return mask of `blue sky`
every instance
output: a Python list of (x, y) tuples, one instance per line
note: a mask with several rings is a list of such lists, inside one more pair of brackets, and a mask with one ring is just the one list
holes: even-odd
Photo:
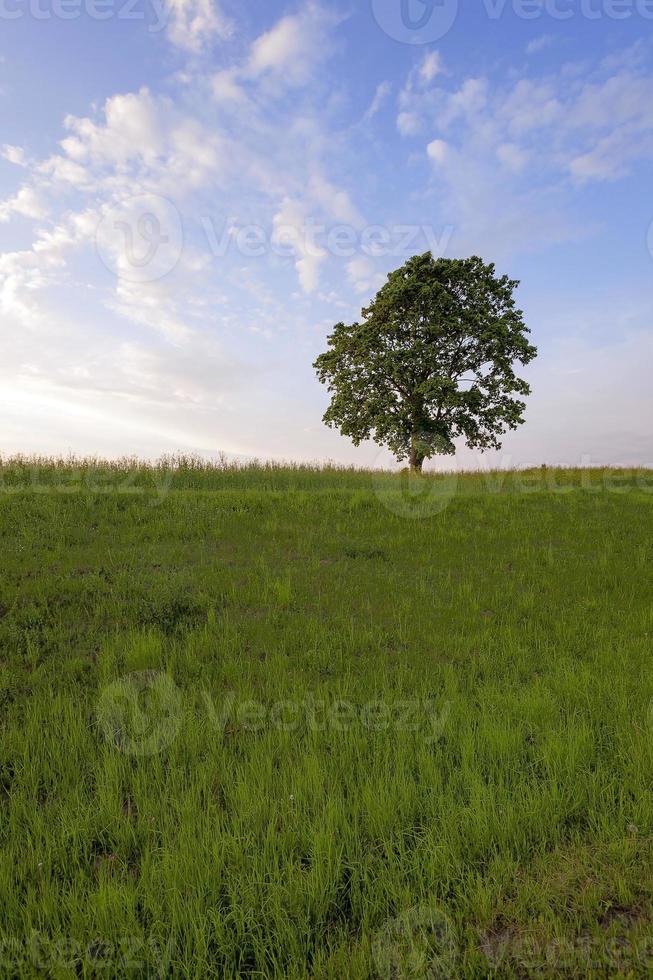
[(650, 193), (653, 156), (653, 0), (404, 1), (391, 1), (217, 4), (203, 0), (0, 0), (0, 279), (2, 452), (136, 453), (150, 457), (176, 449), (377, 465), (391, 459), (372, 444), (356, 448), (320, 422), (328, 399), (310, 367), (334, 322), (355, 319), (390, 270), (426, 248), (450, 257), (477, 253), (521, 282), (518, 298), (540, 354), (526, 372), (533, 386), (525, 424), (496, 454), (458, 453), (461, 465), (554, 463), (652, 465), (653, 368), (653, 201)]

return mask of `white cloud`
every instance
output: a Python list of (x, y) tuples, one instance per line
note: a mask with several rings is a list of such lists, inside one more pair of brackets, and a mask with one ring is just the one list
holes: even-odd
[(172, 345), (181, 347), (195, 336), (196, 332), (191, 329), (180, 314), (177, 293), (177, 283), (173, 280), (163, 280), (151, 282), (135, 282), (118, 278), (115, 299), (109, 306), (131, 323), (139, 324), (148, 328), (161, 336)]
[(422, 120), (418, 114), (414, 112), (400, 111), (397, 117), (397, 126), (401, 135), (406, 136), (414, 135), (418, 133), (422, 127)]
[(168, 10), (167, 34), (170, 41), (175, 45), (191, 53), (197, 53), (216, 39), (225, 40), (231, 37), (234, 27), (221, 11), (215, 0), (167, 0)]
[(443, 66), (441, 54), (436, 50), (427, 53), (419, 67), (419, 74), (420, 80), (424, 83), (430, 83), (437, 75), (443, 71)]
[(448, 147), (446, 142), (440, 139), (435, 139), (428, 144), (427, 149), (427, 156), (436, 163), (440, 164), (444, 163), (447, 158), (448, 151)]
[(285, 197), (273, 218), (273, 242), (276, 246), (292, 252), (295, 257), (295, 265), (302, 290), (307, 294), (315, 292), (319, 284), (320, 270), (328, 257), (328, 253), (321, 243), (321, 235), (332, 227), (334, 222), (355, 229), (362, 229), (366, 223), (363, 216), (352, 202), (348, 193), (320, 174), (313, 174), (308, 181), (308, 186), (302, 199)]
[(78, 163), (125, 164), (137, 158), (145, 164), (153, 164), (161, 152), (163, 144), (163, 116), (171, 107), (171, 103), (152, 96), (145, 87), (140, 92), (114, 96), (106, 100), (103, 111), (105, 121), (97, 123), (88, 118), (69, 116), (65, 119), (65, 127), (73, 134), (60, 142), (66, 157)]
[(0, 253), (0, 311), (22, 325), (32, 327), (39, 322), (47, 323), (47, 317), (42, 317), (41, 293), (58, 282), (64, 277), (67, 255), (72, 249), (92, 242), (97, 225), (98, 213), (92, 209), (77, 213), (70, 213), (63, 217), (60, 222), (48, 230), (42, 229), (38, 233), (30, 250)]
[(209, 129), (194, 118), (181, 113), (169, 98), (154, 96), (145, 88), (136, 93), (116, 95), (106, 100), (100, 121), (70, 116), (65, 119), (65, 127), (71, 134), (60, 142), (64, 154), (52, 157), (42, 165), (43, 170), (56, 179), (69, 182), (79, 187), (94, 185), (100, 180), (114, 193), (138, 193), (136, 181), (147, 182), (147, 191), (178, 196), (191, 189), (201, 186), (218, 173), (227, 169), (231, 160), (226, 141), (215, 128)]
[(392, 91), (392, 87), (389, 82), (385, 81), (377, 85), (373, 99), (365, 113), (363, 118), (368, 120), (374, 117), (380, 110)]
[(320, 175), (313, 175), (309, 182), (309, 192), (313, 199), (319, 204), (329, 217), (338, 222), (350, 225), (355, 228), (363, 227), (365, 220), (346, 191), (338, 187), (332, 182)]
[[(71, 360), (70, 369), (80, 378), (79, 366), (93, 360), (94, 351), (103, 345), (99, 324), (117, 317), (134, 330), (152, 331), (169, 346), (199, 346), (189, 322), (198, 315), (191, 302), (197, 291), (206, 296), (207, 267), (197, 263), (190, 249), (183, 254), (177, 278), (167, 278), (165, 284), (144, 282), (133, 284), (120, 277), (108, 280), (96, 252), (96, 234), (103, 215), (110, 215), (116, 203), (125, 208), (134, 195), (151, 194), (155, 213), (157, 201), (164, 207), (167, 197), (187, 201), (197, 190), (214, 185), (226, 168), (227, 152), (217, 129), (207, 129), (196, 119), (180, 111), (169, 98), (157, 98), (145, 88), (139, 92), (111, 97), (95, 118), (66, 117), (65, 124), (68, 133), (61, 146), (62, 152), (30, 166), (32, 183), (0, 207), (0, 220), (16, 212), (35, 218), (46, 215), (41, 195), (47, 196), (54, 223), (39, 231), (30, 249), (0, 255), (0, 307), (8, 323), (28, 327), (31, 336), (41, 343), (27, 355), (46, 376), (55, 374), (40, 353), (53, 347), (55, 324), (73, 324), (60, 329), (87, 331), (87, 337)], [(75, 315), (68, 309), (65, 314), (53, 307), (52, 296), (57, 295), (63, 303), (74, 286), (75, 266), (90, 259), (97, 275), (82, 273), (87, 283), (75, 291), (76, 305), (87, 301), (93, 309), (86, 323), (82, 309)], [(109, 272), (125, 271), (127, 236), (115, 238)], [(92, 370), (91, 384), (98, 385), (107, 365), (103, 362), (102, 369)], [(118, 379), (111, 383), (120, 389), (122, 382)], [(75, 200), (76, 210), (68, 205)]]
[(216, 100), (221, 102), (226, 101), (230, 101), (240, 103), (247, 100), (247, 96), (238, 82), (238, 71), (234, 68), (230, 69), (225, 69), (215, 74), (211, 81), (212, 92)]
[(378, 271), (374, 262), (371, 258), (362, 255), (353, 257), (347, 264), (347, 274), (357, 293), (370, 293), (375, 289), (379, 287), (384, 278)]
[(271, 29), (259, 37), (252, 45), (249, 63), (249, 69), (253, 75), (257, 75), (268, 70), (283, 71), (290, 69), (299, 61), (303, 60), (304, 50), (300, 16), (285, 16)]
[(436, 76), (444, 72), (444, 67), (440, 53), (436, 50), (426, 53), (419, 64), (414, 66), (409, 72), (404, 85), (399, 94), (399, 110), (397, 118), (397, 126), (401, 135), (408, 136), (417, 134), (422, 129), (424, 122), (422, 111), (424, 105), (428, 100), (427, 90), (429, 85)]
[(20, 147), (8, 144), (5, 144), (0, 152), (0, 156), (15, 165), (23, 167), (27, 165), (24, 149)]
[(35, 190), (29, 186), (24, 186), (12, 197), (0, 202), (0, 223), (8, 222), (13, 214), (17, 214), (32, 219), (39, 219), (44, 218), (47, 212), (43, 204)]
[[(587, 223), (575, 218), (570, 202), (574, 183), (614, 180), (627, 176), (639, 161), (653, 161), (653, 75), (634, 51), (626, 59), (612, 59), (580, 74), (519, 78), (506, 83), (505, 79), (469, 78), (452, 88), (443, 84), (439, 75), (431, 85), (417, 85), (413, 68), (402, 91), (397, 126), (404, 137), (428, 133), (426, 155), (433, 164), (432, 192), (444, 208), (445, 220), (455, 227), (456, 246), (479, 249), (490, 246), (501, 253), (520, 248), (538, 248), (566, 240), (577, 240), (588, 232)], [(529, 178), (537, 173), (537, 191)]]
[(301, 286), (305, 293), (311, 293), (317, 288), (320, 265), (325, 261), (327, 254), (311, 233), (311, 227), (305, 206), (302, 202), (286, 198), (282, 203), (280, 210), (273, 217), (273, 241), (277, 247), (291, 250), (296, 257), (295, 264)]
[(540, 130), (556, 124), (565, 113), (564, 103), (565, 93), (561, 88), (559, 80), (543, 80), (519, 79), (510, 91), (501, 93), (502, 104), (496, 108), (498, 123), (506, 125), (511, 134), (518, 135)]
[(36, 166), (34, 171), (37, 176), (44, 176), (51, 182), (55, 183), (68, 184), (81, 190), (92, 186), (93, 178), (87, 168), (62, 155), (53, 155)]
[(337, 21), (337, 17), (316, 3), (308, 3), (299, 13), (283, 17), (269, 30), (260, 36), (252, 43), (247, 63), (242, 74), (249, 78), (274, 77), (276, 83), (286, 87), (302, 86), (307, 81), (332, 50), (328, 31)]
[(449, 95), (440, 122), (444, 128), (460, 117), (474, 117), (485, 110), (488, 99), (488, 81), (483, 78), (471, 78), (466, 80), (460, 88)]
[(542, 34), (530, 41), (526, 47), (526, 54), (532, 54), (537, 53), (551, 46), (556, 40), (554, 35), (548, 34)]
[(19, 326), (31, 326), (38, 318), (40, 308), (37, 296), (38, 291), (53, 283), (56, 279), (55, 272), (64, 266), (64, 261), (59, 255), (46, 253), (40, 255), (32, 249), (19, 252), (4, 253), (0, 255), (0, 308), (7, 322), (12, 320)]

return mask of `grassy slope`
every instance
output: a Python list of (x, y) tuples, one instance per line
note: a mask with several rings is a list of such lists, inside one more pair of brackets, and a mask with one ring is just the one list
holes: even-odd
[[(649, 717), (653, 628), (653, 481), (572, 471), (522, 478), (461, 477), (447, 507), (420, 520), (403, 517), (398, 479), (348, 471), (177, 468), (167, 493), (157, 492), (146, 469), (133, 481), (118, 467), (104, 473), (105, 493), (88, 490), (98, 469), (12, 463), (1, 469), (0, 523), (3, 563), (0, 597), (0, 971), (2, 975), (103, 976), (479, 976), (648, 976), (653, 966), (652, 808), (653, 732)], [(143, 687), (140, 717), (126, 711), (131, 672)], [(571, 492), (545, 489), (566, 482)]]

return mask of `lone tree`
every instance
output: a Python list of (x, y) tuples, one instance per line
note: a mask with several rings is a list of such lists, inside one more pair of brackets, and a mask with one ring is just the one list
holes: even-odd
[(528, 330), (512, 296), (519, 282), (495, 275), (495, 265), (485, 263), (477, 256), (459, 260), (435, 258), (429, 252), (412, 258), (391, 274), (368, 308), (362, 309), (362, 322), (336, 324), (328, 339), (328, 350), (313, 363), (320, 381), (326, 384), (333, 399), (322, 420), (351, 438), (355, 445), (371, 437), (380, 445), (387, 445), (399, 460), (408, 459), (413, 472), (420, 472), (424, 461), (436, 454), (454, 454), (454, 439), (463, 437), (470, 448), (500, 448), (499, 436), (523, 423), (524, 402), (512, 396), (530, 394), (528, 383), (514, 375), (513, 362), (528, 364), (538, 352), (527, 340)]

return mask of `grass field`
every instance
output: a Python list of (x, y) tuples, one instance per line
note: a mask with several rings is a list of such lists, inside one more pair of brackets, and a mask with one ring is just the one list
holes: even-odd
[(207, 465), (179, 457), (152, 469), (143, 465), (7, 460), (0, 466), (1, 589), (0, 594), (0, 976), (408, 978), (653, 975), (653, 723), (653, 472), (555, 470), (424, 478), (416, 491), (400, 476), (331, 468)]

